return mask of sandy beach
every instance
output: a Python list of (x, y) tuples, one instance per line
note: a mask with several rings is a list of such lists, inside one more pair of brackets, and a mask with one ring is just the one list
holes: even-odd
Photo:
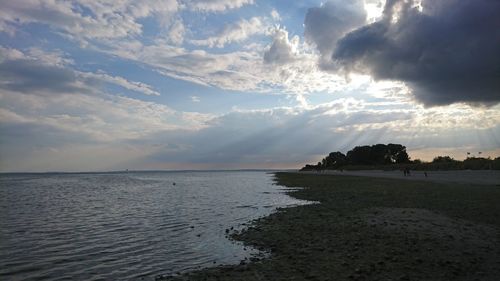
[(295, 198), (320, 202), (316, 204), (281, 209), (269, 216), (253, 221), (246, 230), (231, 233), (231, 238), (271, 254), (267, 258), (245, 261), (237, 266), (220, 266), (178, 276), (163, 277), (167, 280), (465, 280), (497, 280), (500, 275), (500, 199), (500, 188), (494, 185), (410, 180), (352, 175), (317, 175), (305, 173), (276, 173), (277, 184), (292, 188), (289, 194)]
[(301, 172), (299, 173), (316, 174), (320, 174), (346, 176), (359, 176), (368, 177), (385, 178), (409, 180), (413, 180), (435, 182), (469, 184), (490, 185), (500, 185), (500, 170), (467, 170), (445, 171), (411, 171), (410, 176), (404, 176), (402, 171), (393, 171), (371, 170), (351, 171), (323, 170), (318, 172), (312, 171)]

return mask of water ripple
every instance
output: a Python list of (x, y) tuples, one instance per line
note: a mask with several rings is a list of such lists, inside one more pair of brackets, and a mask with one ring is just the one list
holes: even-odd
[(0, 175), (0, 280), (143, 280), (153, 280), (156, 275), (190, 270), (222, 263), (237, 263), (256, 250), (244, 251), (242, 245), (225, 239), (225, 228), (236, 227), (253, 219), (269, 214), (277, 207), (303, 203), (287, 196), (277, 187), (273, 185), (271, 176), (261, 172), (183, 172), (143, 173), (17, 175)]

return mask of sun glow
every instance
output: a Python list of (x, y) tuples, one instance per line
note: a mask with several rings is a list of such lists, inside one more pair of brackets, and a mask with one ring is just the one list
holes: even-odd
[(385, 0), (365, 0), (365, 2), (364, 6), (367, 16), (367, 22), (370, 23), (377, 21), (382, 15), (385, 4)]

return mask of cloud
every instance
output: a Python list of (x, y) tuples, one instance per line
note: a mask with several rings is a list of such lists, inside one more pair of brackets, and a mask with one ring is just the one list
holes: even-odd
[(207, 46), (211, 48), (215, 47), (219, 48), (223, 48), (227, 44), (237, 42), (242, 42), (252, 36), (252, 35), (265, 33), (266, 29), (261, 19), (257, 17), (254, 17), (248, 20), (243, 19), (235, 23), (230, 24), (226, 24), (220, 32), (215, 36), (204, 39), (190, 40), (190, 43), (199, 46)]
[(239, 8), (245, 5), (253, 4), (255, 0), (186, 0), (185, 2), (189, 9), (197, 11), (206, 12), (223, 12), (230, 9), (234, 9)]
[[(216, 167), (220, 168), (276, 166), (283, 167), (297, 167), (303, 163), (316, 161), (329, 152), (338, 150), (345, 151), (357, 145), (385, 142), (399, 142), (411, 147), (421, 148), (427, 141), (445, 147), (451, 139), (456, 145), (479, 147), (481, 151), (496, 147), (500, 136), (500, 111), (498, 106), (480, 111), (465, 105), (425, 109), (419, 108), (391, 109), (354, 98), (339, 99), (329, 103), (301, 108), (279, 108), (256, 110), (236, 110), (217, 116), (192, 112), (178, 112), (165, 105), (97, 92), (92, 94), (78, 93), (65, 93), (43, 96), (0, 90), (0, 152), (2, 156), (0, 170), (85, 170), (137, 168), (151, 167), (158, 168)], [(69, 163), (67, 159), (83, 159), (80, 163)]]
[(48, 52), (31, 49), (25, 52), (19, 50), (0, 47), (0, 133), (0, 170), (5, 171), (89, 170), (104, 170), (118, 167), (123, 162), (134, 161), (160, 149), (164, 150), (165, 146), (138, 144), (149, 135), (159, 132), (178, 131), (195, 131), (206, 127), (208, 121), (215, 117), (210, 114), (176, 111), (165, 105), (108, 93), (103, 90), (102, 84), (111, 83), (124, 88), (149, 94), (159, 94), (148, 85), (142, 83), (129, 81), (121, 77), (108, 75), (102, 72), (93, 73), (74, 70), (70, 59), (58, 56), (58, 52)]
[(165, 105), (140, 100), (106, 92), (102, 87), (104, 83), (111, 83), (120, 87), (150, 95), (160, 95), (150, 86), (140, 82), (129, 81), (122, 77), (109, 75), (101, 71), (94, 73), (74, 70), (71, 65), (63, 64), (72, 60), (58, 57), (58, 53), (51, 53), (38, 50), (25, 53), (15, 49), (0, 48), (0, 114), (2, 123), (13, 124), (30, 124), (34, 126), (49, 126), (63, 132), (84, 134), (95, 141), (106, 141), (135, 138), (155, 132), (176, 129), (196, 130), (207, 126), (203, 123), (213, 117), (209, 114), (204, 114), (176, 111)]
[[(15, 49), (22, 56), (18, 56), (18, 58), (27, 57), (33, 60), (36, 60), (50, 65), (61, 66), (71, 65), (75, 62), (70, 58), (63, 52), (57, 49), (52, 51), (48, 52), (42, 49), (34, 47), (32, 47), (27, 50), (26, 55), (19, 51)], [(5, 49), (0, 46), (0, 53), (3, 53)], [(16, 57), (12, 57), (11, 59), (16, 59)]]
[(50, 95), (62, 93), (83, 92), (89, 93), (98, 91), (102, 87), (103, 83), (110, 83), (126, 89), (150, 95), (161, 95), (149, 85), (140, 82), (130, 81), (122, 77), (109, 75), (101, 71), (95, 73), (78, 71), (68, 67), (74, 62), (58, 51), (52, 52), (48, 52), (35, 48), (31, 48), (25, 53), (15, 49), (4, 48), (0, 46), (0, 89), (2, 89), (30, 94), (48, 94)]
[(179, 8), (177, 0), (169, 0), (161, 1), (151, 0), (135, 1), (131, 0), (117, 1), (110, 1), (100, 0), (90, 1), (84, 0), (74, 1), (34, 0), (25, 0), (23, 1), (7, 1), (3, 3), (0, 12), (0, 27), (5, 30), (20, 24), (39, 23), (49, 25), (55, 30), (64, 32), (67, 36), (84, 40), (89, 39), (98, 39), (121, 38), (142, 33), (142, 26), (138, 19), (154, 16), (161, 22), (167, 22)]
[[(297, 36), (290, 38), (283, 36), (284, 29), (277, 33), (268, 51), (263, 44), (250, 41), (251, 37), (259, 34), (270, 35), (270, 17), (245, 19), (228, 24), (213, 36), (196, 40), (189, 37), (195, 34), (184, 22), (185, 13), (192, 16), (194, 7), (198, 6), (205, 11), (220, 11), (253, 3), (253, 1), (177, 1), (172, 0), (162, 1), (92, 1), (82, 0), (55, 5), (52, 0), (41, 0), (37, 2), (9, 3), (0, 13), (0, 21), (20, 29), (27, 24), (34, 23), (44, 25), (51, 31), (80, 44), (88, 50), (101, 52), (111, 56), (129, 60), (141, 65), (145, 64), (164, 75), (191, 82), (230, 90), (268, 92), (282, 92), (286, 94), (308, 91), (320, 91), (326, 89), (339, 89), (335, 75), (321, 72), (314, 64), (317, 59), (310, 49), (305, 51)], [(87, 74), (65, 71), (64, 65), (72, 62), (59, 62), (45, 67), (53, 71), (59, 70), (61, 75), (69, 75), (65, 80), (61, 78), (60, 91), (66, 91), (70, 85), (77, 90), (90, 84), (81, 82), (86, 77), (98, 83), (93, 88), (111, 83), (130, 90), (141, 92), (148, 95), (157, 95), (158, 91), (139, 82), (125, 81), (113, 75), (105, 76), (99, 73)], [(49, 89), (50, 85), (33, 84), (29, 81), (15, 84), (16, 79), (12, 79), (11, 87), (31, 89)], [(143, 29), (152, 22), (143, 18), (155, 18), (161, 26), (155, 35), (143, 34)], [(192, 43), (205, 47), (221, 48), (231, 44), (244, 42), (243, 46), (230, 46), (235, 48), (219, 50), (196, 50)], [(286, 64), (282, 69), (275, 66)], [(70, 77), (79, 74), (78, 78)]]
[(16, 32), (16, 29), (12, 26), (1, 20), (0, 21), (0, 32), (2, 32), (12, 37), (15, 36)]
[(299, 37), (295, 36), (290, 40), (289, 40), (287, 31), (281, 28), (276, 28), (273, 38), (273, 42), (265, 52), (264, 55), (264, 62), (270, 64), (285, 64), (290, 62), (294, 60), (296, 51), (299, 41)]
[(365, 24), (366, 18), (366, 13), (364, 7), (364, 2), (361, 0), (348, 1), (336, 0), (331, 0), (318, 7), (314, 7), (307, 10), (304, 22), (304, 36), (307, 41), (315, 45), (318, 49), (322, 56), (320, 61), (320, 65), (327, 67), (331, 60), (330, 58), (337, 40), (352, 30)]
[(251, 72), (247, 71), (252, 67), (258, 58), (257, 54), (245, 52), (241, 52), (214, 54), (199, 50), (190, 51), (183, 48), (161, 45), (150, 45), (143, 48), (134, 55), (134, 59), (148, 64), (156, 68), (161, 73), (168, 76), (204, 85), (216, 86), (225, 89), (241, 90), (256, 89), (260, 79), (251, 74), (256, 70)]
[(3, 89), (25, 93), (38, 93), (45, 91), (55, 93), (82, 91), (86, 87), (78, 83), (76, 75), (73, 71), (68, 71), (66, 68), (59, 66), (47, 64), (43, 64), (37, 61), (26, 59), (21, 59), (19, 60), (5, 60), (0, 63), (0, 89)]
[(413, 96), (419, 101), (427, 106), (444, 105), (459, 102), (474, 104), (495, 104), (500, 102), (500, 57), (498, 51), (500, 47), (500, 39), (498, 19), (500, 18), (500, 2), (487, 0), (462, 0), (422, 1), (422, 7), (418, 6), (419, 1), (396, 1), (387, 1), (383, 16), (380, 20), (351, 32), (339, 40), (336, 46), (320, 43), (320, 48), (333, 50), (332, 61), (336, 67), (340, 67), (349, 72), (367, 73), (379, 80), (397, 80), (406, 82), (412, 89)]
[(122, 87), (126, 89), (146, 94), (147, 95), (159, 96), (161, 94), (154, 90), (151, 86), (141, 82), (130, 81), (122, 77), (116, 76), (112, 76), (102, 72), (94, 73), (88, 73), (79, 72), (79, 76), (85, 79), (94, 80), (114, 84)]
[[(191, 167), (220, 168), (280, 166), (293, 167), (319, 159), (331, 151), (349, 149), (353, 146), (381, 142), (399, 142), (411, 147), (478, 147), (478, 151), (497, 149), (500, 137), (500, 105), (476, 108), (461, 104), (426, 109), (409, 99), (409, 86), (420, 100), (429, 100), (431, 105), (441, 101), (435, 91), (447, 100), (448, 96), (433, 78), (439, 76), (441, 81), (457, 80), (458, 94), (474, 79), (485, 86), (473, 92), (477, 95), (491, 87), (491, 72), (500, 64), (493, 50), (499, 44), (492, 14), (497, 15), (497, 4), (485, 0), (469, 1), (423, 1), (423, 9), (403, 5), (401, 1), (390, 1), (382, 15), (377, 0), (366, 0), (372, 12), (365, 12), (361, 1), (330, 1), (320, 7), (309, 9), (305, 21), (305, 41), (296, 36), (297, 30), (280, 27), (269, 33), (268, 26), (281, 20), (279, 13), (267, 5), (248, 7), (254, 0), (173, 1), (91, 0), (60, 1), (46, 0), (5, 1), (0, 12), (0, 30), (10, 46), (26, 46), (32, 41), (46, 48), (56, 45), (73, 54), (75, 61), (59, 49), (47, 51), (39, 47), (19, 50), (0, 47), (0, 170), (92, 170), (134, 168)], [(163, 89), (103, 71), (83, 72), (96, 66), (85, 58), (97, 51), (100, 66), (108, 71), (131, 64), (182, 80), (218, 88), (208, 91), (216, 93), (222, 89), (282, 96), (271, 98), (278, 104), (295, 104), (293, 108), (282, 107), (256, 110), (236, 110), (214, 114), (183, 112), (153, 101), (170, 99), (154, 97), (178, 90), (195, 94), (186, 83), (171, 83), (155, 76), (145, 78)], [(295, 12), (303, 11), (304, 2), (281, 11), (288, 25), (297, 27)], [(184, 100), (205, 112), (213, 109), (197, 103), (200, 97), (187, 95)], [(205, 17), (212, 23), (231, 22), (225, 26), (205, 26)], [(350, 83), (344, 80), (339, 69), (352, 73)], [(217, 28), (221, 29), (202, 38), (192, 37)], [(260, 18), (248, 18), (263, 9), (265, 14)], [(207, 94), (202, 103), (210, 104), (208, 98), (222, 98)], [(129, 90), (151, 96), (130, 95)], [(246, 20), (233, 19), (246, 15)], [(247, 106), (260, 106), (258, 101)], [(374, 83), (368, 74), (379, 80)], [(195, 30), (201, 23), (203, 30)]]
[(281, 17), (278, 11), (274, 9), (273, 9), (270, 14), (271, 14), (272, 19), (276, 21), (280, 21), (281, 19)]
[[(341, 76), (320, 70), (317, 65), (317, 55), (307, 44), (301, 43), (297, 35), (285, 40), (286, 29), (279, 27), (273, 36), (277, 36), (277, 46), (271, 51), (272, 46), (255, 45), (249, 49), (233, 51), (221, 50), (214, 52), (203, 50), (193, 50), (180, 46), (173, 46), (163, 41), (159, 40), (147, 45), (136, 41), (132, 44), (116, 44), (105, 50), (100, 50), (108, 54), (147, 65), (160, 74), (182, 80), (207, 86), (211, 86), (227, 90), (282, 93), (286, 95), (293, 94), (302, 94), (320, 91), (339, 92), (346, 88), (345, 80)], [(271, 56), (274, 51), (282, 52), (282, 46), (287, 53), (286, 48), (292, 47), (293, 60), (287, 54), (283, 57)], [(286, 42), (286, 46), (278, 44), (281, 39)], [(267, 51), (269, 53), (266, 58), (269, 63), (265, 63), (264, 56)], [(277, 59), (276, 63), (271, 61)]]
[[(210, 114), (176, 111), (165, 105), (103, 92), (95, 81), (115, 83), (127, 88), (131, 86), (139, 87), (141, 91), (150, 90), (145, 84), (132, 84), (122, 78), (100, 73), (83, 73), (60, 66), (52, 66), (40, 61), (27, 59), (24, 53), (11, 51), (16, 60), (3, 61), (0, 65), (12, 78), (13, 68), (15, 74), (24, 73), (25, 81), (37, 89), (28, 90), (27, 85), (12, 88), (12, 84), (5, 85), (5, 72), (0, 75), (0, 133), (0, 170), (6, 171), (89, 170), (99, 170), (116, 168), (122, 163), (146, 156), (159, 150), (166, 151), (165, 146), (160, 140), (155, 140), (155, 145), (141, 145), (147, 136), (159, 132), (179, 132), (199, 130), (207, 126), (207, 122), (214, 117)], [(33, 72), (25, 72), (26, 67)], [(77, 89), (72, 85), (82, 85)], [(69, 78), (64, 77), (69, 72)], [(44, 85), (43, 90), (38, 87)], [(38, 73), (39, 69), (43, 74)], [(21, 72), (16, 69), (21, 68)]]
[(177, 19), (179, 20), (174, 21), (168, 33), (168, 39), (175, 45), (180, 45), (183, 43), (184, 39), (184, 35), (186, 31), (185, 27), (182, 21), (183, 20)]
[[(500, 136), (500, 127), (493, 122), (480, 126), (484, 117), (488, 116), (498, 122), (500, 115), (493, 109), (488, 112), (479, 112), (467, 106), (452, 108), (449, 114), (432, 109), (422, 111), (417, 109), (405, 110), (371, 110), (365, 101), (350, 98), (308, 108), (279, 108), (260, 110), (235, 110), (211, 120), (206, 128), (187, 134), (168, 133), (168, 135), (160, 133), (151, 139), (160, 139), (169, 144), (183, 144), (185, 149), (158, 153), (151, 156), (151, 160), (159, 162), (186, 162), (195, 164), (208, 163), (237, 167), (242, 164), (263, 165), (267, 163), (297, 163), (295, 167), (315, 158), (321, 159), (327, 152), (340, 150), (345, 152), (353, 146), (384, 142), (396, 142), (405, 144), (411, 148), (425, 145), (431, 138), (433, 143), (439, 143), (445, 147), (452, 139), (458, 146), (467, 145), (480, 146), (490, 149), (496, 147), (496, 141)], [(439, 118), (442, 123), (430, 122), (434, 118)], [(456, 115), (459, 112), (465, 112), (471, 116)], [(458, 138), (464, 134), (471, 136), (466, 138)]]
[[(165, 105), (126, 97), (100, 93), (89, 95), (82, 93), (68, 93), (50, 96), (43, 96), (29, 95), (16, 92), (0, 91), (0, 99), (2, 106), (0, 110), (1, 122), (4, 126), (15, 124), (12, 128), (20, 128), (24, 126), (50, 128), (47, 132), (45, 145), (54, 145), (60, 142), (59, 138), (66, 140), (62, 135), (77, 135), (72, 143), (90, 144), (95, 143), (111, 143), (144, 138), (153, 133), (177, 130), (198, 130), (207, 126), (206, 122), (212, 119), (213, 115), (196, 113), (176, 111)], [(42, 141), (33, 135), (31, 140), (38, 139), (31, 144), (42, 145)], [(7, 137), (15, 138), (13, 131), (4, 131)]]

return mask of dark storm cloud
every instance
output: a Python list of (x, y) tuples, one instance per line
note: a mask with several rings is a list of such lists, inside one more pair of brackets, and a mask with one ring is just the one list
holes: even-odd
[(338, 39), (342, 37), (346, 33), (357, 27), (362, 26), (365, 22), (366, 14), (363, 7), (363, 1), (359, 0), (348, 1), (338, 0), (332, 0), (324, 4), (320, 7), (311, 8), (307, 11), (304, 24), (305, 29), (304, 34), (307, 41), (316, 45), (324, 59), (320, 59), (320, 66), (328, 68), (329, 58)]
[(52, 93), (69, 93), (83, 89), (76, 85), (77, 77), (74, 71), (60, 66), (43, 63), (37, 60), (18, 59), (16, 60), (7, 60), (0, 62), (0, 88), (25, 93), (37, 93), (41, 91), (44, 91)]
[(387, 1), (383, 17), (379, 21), (359, 28), (342, 37), (334, 48), (332, 56), (332, 70), (341, 68), (349, 72), (353, 71), (367, 73), (380, 80), (397, 80), (407, 82), (417, 100), (429, 106), (465, 102), (473, 104), (495, 104), (500, 102), (500, 0), (457, 0), (423, 1), (423, 13), (413, 6), (411, 1), (392, 0)]

